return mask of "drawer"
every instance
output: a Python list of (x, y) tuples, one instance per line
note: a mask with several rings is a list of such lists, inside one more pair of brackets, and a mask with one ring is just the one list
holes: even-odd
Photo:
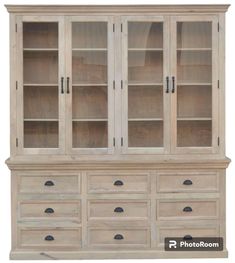
[(80, 201), (70, 201), (66, 202), (66, 201), (61, 202), (47, 201), (38, 201), (40, 202), (35, 201), (31, 202), (29, 201), (25, 201), (20, 203), (20, 217), (25, 219), (30, 218), (43, 218), (47, 219), (66, 218), (75, 218), (80, 221), (81, 213)]
[(80, 176), (78, 175), (51, 176), (47, 175), (43, 176), (25, 176), (23, 174), (20, 178), (19, 189), (20, 193), (58, 193), (63, 194), (63, 193), (67, 194), (72, 193), (79, 193), (80, 191)]
[(102, 220), (125, 219), (131, 219), (136, 220), (134, 219), (143, 220), (147, 220), (149, 215), (149, 203), (148, 201), (134, 200), (124, 200), (126, 201), (118, 200), (105, 201), (103, 200), (90, 200), (88, 204), (88, 216), (90, 220), (98, 219), (100, 220), (104, 219)]
[(129, 174), (95, 174), (89, 173), (88, 176), (88, 193), (148, 193), (149, 189), (149, 175), (147, 174), (135, 174), (137, 173)]
[(20, 243), (20, 247), (29, 247), (27, 248), (44, 247), (50, 249), (52, 248), (50, 247), (81, 247), (81, 232), (80, 228), (70, 229), (59, 229), (61, 230), (48, 228), (46, 229), (41, 229), (37, 228), (39, 229), (20, 229), (19, 237)]
[(186, 225), (182, 226), (164, 227), (160, 226), (157, 231), (158, 235), (158, 243), (161, 247), (162, 246), (164, 245), (164, 241), (166, 237), (176, 237), (180, 238), (199, 237), (219, 237), (219, 226), (213, 226), (213, 224), (209, 225), (211, 226), (192, 226), (193, 225), (188, 226)]
[(158, 200), (157, 203), (157, 219), (162, 220), (162, 219), (166, 220), (167, 219), (177, 219), (181, 218), (188, 219), (214, 219), (218, 218), (219, 208), (218, 200), (212, 199), (208, 200)]
[(149, 247), (150, 241), (150, 236), (149, 229), (122, 229), (116, 228), (118, 229), (89, 229), (88, 232), (88, 238), (89, 246), (96, 247), (107, 247), (120, 248), (124, 249), (128, 247)]
[(157, 175), (157, 192), (215, 192), (219, 190), (219, 174), (215, 172), (203, 172), (197, 173), (187, 172), (183, 172), (181, 173), (161, 173)]

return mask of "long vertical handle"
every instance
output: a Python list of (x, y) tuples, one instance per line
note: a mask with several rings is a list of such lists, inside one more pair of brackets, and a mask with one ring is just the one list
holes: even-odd
[(70, 92), (69, 87), (69, 83), (70, 79), (71, 78), (67, 77), (67, 94), (71, 93)]
[(175, 78), (176, 77), (172, 76), (172, 93), (176, 92), (175, 91)]
[(61, 77), (61, 93), (64, 94), (64, 77)]
[(166, 93), (169, 93), (169, 77), (167, 75), (166, 80)]

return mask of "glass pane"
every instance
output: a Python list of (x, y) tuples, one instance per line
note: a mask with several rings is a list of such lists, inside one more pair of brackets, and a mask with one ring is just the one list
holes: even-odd
[(94, 49), (101, 48), (107, 48), (107, 23), (105, 22), (73, 22), (72, 27), (72, 47), (75, 48), (96, 48)]
[(23, 26), (23, 95), (24, 101), (23, 105), (24, 115), (24, 148), (58, 148), (59, 105), (58, 84), (58, 23), (50, 22), (24, 22)]
[(47, 23), (24, 22), (23, 25), (23, 44), (24, 48), (58, 48), (58, 24), (53, 22)]
[(87, 51), (80, 51), (74, 50), (73, 52), (72, 67), (72, 75), (74, 84), (106, 84), (107, 82), (107, 51), (97, 51), (93, 50)]
[(75, 121), (77, 122), (73, 122), (73, 147), (76, 148), (94, 148), (107, 147), (107, 142), (108, 138), (107, 133), (107, 122), (105, 121)]
[(128, 22), (128, 147), (163, 147), (163, 66), (163, 22)]
[(129, 121), (128, 127), (129, 133), (128, 139), (129, 145), (129, 147), (163, 147), (163, 122), (161, 121)]
[(105, 86), (96, 86), (98, 87), (92, 86), (79, 86), (73, 88), (73, 99), (72, 103), (73, 111), (73, 119), (85, 119), (90, 118), (92, 119), (99, 118), (103, 119), (108, 117), (107, 114), (107, 87)]
[(24, 124), (24, 147), (27, 148), (54, 148), (58, 147), (58, 122), (56, 121), (25, 121)]
[(163, 91), (162, 86), (129, 86), (128, 101), (129, 108), (128, 111), (128, 117), (131, 118), (163, 118)]
[(212, 143), (212, 22), (178, 22), (177, 25), (177, 147), (210, 147)]
[(107, 41), (107, 22), (74, 22), (72, 25), (72, 82), (73, 86), (72, 95), (72, 120), (73, 134), (72, 138), (73, 142), (73, 148), (103, 148), (108, 147), (108, 88), (107, 84), (108, 80), (107, 65), (108, 48)]

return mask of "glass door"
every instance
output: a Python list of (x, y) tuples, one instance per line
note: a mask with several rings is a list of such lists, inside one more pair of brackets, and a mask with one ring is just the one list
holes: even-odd
[(217, 45), (218, 41), (217, 22), (217, 17), (202, 17), (191, 17), (174, 17), (171, 24), (172, 30), (172, 61), (171, 92), (174, 105), (172, 115), (174, 119), (173, 133), (174, 151), (185, 153), (190, 149), (190, 152), (209, 153), (217, 151), (218, 147), (217, 143), (218, 129), (217, 124), (218, 116), (217, 107), (215, 107), (218, 89), (218, 79), (217, 70), (218, 58)]
[(63, 66), (62, 51), (61, 39), (63, 39), (63, 25), (59, 18), (42, 17), (38, 18), (24, 16), (20, 24), (19, 31), (17, 35), (21, 47), (19, 51), (21, 55), (22, 61), (20, 68), (20, 72), (17, 84), (17, 95), (20, 100), (18, 104), (19, 107), (18, 112), (19, 120), (23, 121), (18, 125), (19, 129), (18, 133), (22, 135), (18, 139), (19, 148), (25, 153), (62, 153), (64, 149), (63, 138), (64, 138), (63, 127), (63, 112), (60, 110), (63, 109), (64, 99), (61, 95), (60, 90), (60, 75), (63, 74)]
[(123, 39), (122, 51), (123, 55), (123, 88), (122, 93), (123, 107), (122, 125), (123, 147), (124, 153), (163, 153), (169, 151), (169, 108), (167, 114), (167, 108), (169, 105), (169, 97), (167, 93), (168, 86), (169, 81), (167, 75), (169, 62), (167, 63), (168, 58), (167, 39), (168, 30), (166, 20), (162, 17), (123, 17), (122, 20), (123, 31), (122, 35)]
[[(114, 58), (113, 41), (113, 26), (111, 18), (99, 17), (82, 18), (74, 17), (69, 17), (67, 21), (67, 28), (69, 33), (67, 45), (67, 50), (69, 51), (67, 69), (67, 90), (67, 105), (71, 105), (71, 108), (67, 110), (68, 130), (67, 136), (68, 142), (68, 151), (76, 153), (110, 153), (113, 151), (114, 109), (114, 96), (113, 92), (114, 69), (113, 56)], [(71, 88), (69, 87), (71, 82)]]

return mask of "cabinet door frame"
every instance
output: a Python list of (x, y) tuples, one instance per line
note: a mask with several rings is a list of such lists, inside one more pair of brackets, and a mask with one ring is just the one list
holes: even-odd
[[(65, 112), (66, 120), (66, 154), (81, 154), (113, 154), (115, 148), (113, 142), (113, 138), (115, 137), (114, 126), (115, 121), (114, 108), (114, 95), (113, 82), (115, 78), (114, 71), (115, 70), (114, 63), (114, 43), (113, 20), (113, 16), (98, 16), (88, 15), (84, 16), (65, 16), (65, 30), (66, 48), (65, 57), (66, 77), (70, 77), (70, 93), (66, 95), (66, 114)], [(108, 29), (107, 30), (107, 40), (108, 38), (107, 49), (108, 54), (107, 61), (107, 72), (108, 80), (107, 78), (108, 100), (108, 147), (104, 148), (72, 148), (72, 139), (73, 135), (72, 126), (72, 66), (72, 22), (107, 22)]]
[[(219, 95), (218, 84), (219, 76), (218, 72), (219, 68), (219, 43), (218, 20), (218, 16), (214, 15), (193, 15), (189, 16), (186, 15), (182, 16), (172, 16), (170, 22), (171, 39), (170, 52), (170, 56), (171, 76), (175, 76), (175, 93), (171, 95), (171, 152), (174, 154), (191, 154), (195, 153), (206, 154), (218, 153), (219, 151), (218, 139), (219, 135)], [(212, 143), (211, 147), (177, 147), (177, 22), (212, 22)]]
[[(64, 154), (65, 150), (65, 118), (64, 113), (65, 103), (65, 99), (63, 95), (60, 91), (61, 86), (60, 80), (62, 76), (64, 76), (64, 16), (47, 16), (41, 15), (37, 16), (27, 15), (23, 15), (21, 16), (17, 16), (16, 19), (17, 26), (16, 39), (17, 46), (16, 53), (17, 60), (16, 65), (16, 71), (15, 76), (18, 84), (18, 88), (16, 91), (16, 100), (17, 131), (18, 145), (16, 149), (16, 154), (21, 154), (25, 155), (30, 154)], [(58, 22), (58, 148), (24, 148), (24, 101), (23, 91), (24, 87), (23, 78), (23, 22)]]
[[(122, 113), (122, 139), (123, 143), (122, 148), (122, 154), (166, 154), (170, 153), (170, 93), (166, 93), (166, 77), (169, 76), (170, 71), (169, 64), (169, 38), (170, 40), (169, 32), (170, 34), (169, 25), (169, 16), (165, 15), (151, 15), (145, 16), (138, 15), (134, 16), (121, 16), (122, 30), (122, 72), (123, 84), (121, 97)], [(163, 147), (128, 147), (128, 21), (133, 22), (163, 22), (163, 85)]]

